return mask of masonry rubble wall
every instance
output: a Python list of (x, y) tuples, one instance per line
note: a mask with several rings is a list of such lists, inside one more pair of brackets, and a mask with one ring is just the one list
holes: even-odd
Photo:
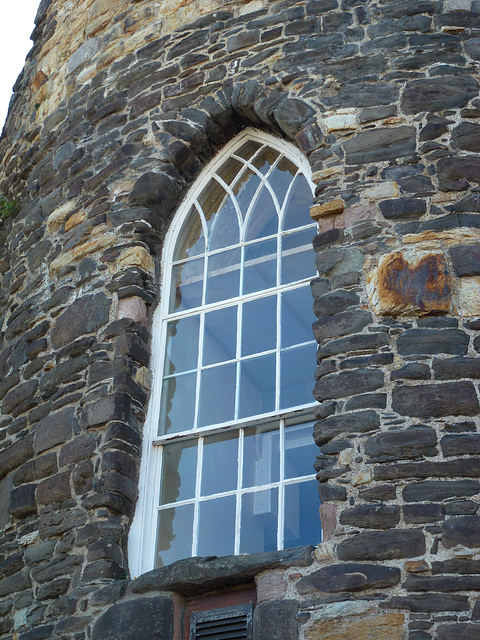
[[(37, 17), (33, 48), (18, 82), (0, 145), (0, 190), (21, 202), (20, 213), (0, 226), (0, 528), (0, 637), (4, 640), (86, 640), (178, 640), (183, 599), (209, 591), (257, 581), (255, 637), (282, 640), (373, 638), (380, 640), (472, 640), (480, 637), (480, 450), (478, 381), (480, 377), (480, 99), (479, 95), (480, 7), (479, 0), (164, 0), (42, 0)], [(314, 243), (318, 276), (312, 283), (318, 358), (315, 376), (317, 462), (324, 538), (320, 546), (248, 557), (187, 561), (129, 580), (126, 541), (136, 501), (143, 423), (150, 390), (149, 370), (151, 318), (159, 299), (158, 281), (163, 239), (175, 211), (195, 177), (219, 148), (248, 126), (268, 131), (294, 142), (310, 160), (317, 189), (311, 213), (320, 228)]]

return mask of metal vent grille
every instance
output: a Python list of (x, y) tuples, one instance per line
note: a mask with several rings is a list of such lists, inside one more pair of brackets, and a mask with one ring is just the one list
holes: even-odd
[(192, 613), (190, 640), (251, 640), (252, 636), (253, 603), (226, 608)]

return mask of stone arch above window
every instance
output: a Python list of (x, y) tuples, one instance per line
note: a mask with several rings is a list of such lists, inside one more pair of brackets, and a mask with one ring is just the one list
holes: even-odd
[(147, 421), (139, 503), (130, 538), (131, 563), (134, 574), (187, 557), (261, 552), (320, 542), (318, 498), (313, 466), (316, 452), (312, 437), (312, 395), (315, 347), (312, 331), (312, 303), (309, 282), (315, 274), (312, 245), (316, 227), (309, 216), (313, 187), (308, 163), (292, 145), (250, 129), (230, 143), (201, 174), (177, 214), (166, 238), (163, 263), (162, 301), (155, 320), (153, 390)]

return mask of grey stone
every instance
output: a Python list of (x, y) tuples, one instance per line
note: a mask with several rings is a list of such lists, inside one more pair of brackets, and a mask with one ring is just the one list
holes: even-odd
[(460, 415), (473, 416), (477, 415), (480, 408), (474, 386), (469, 382), (459, 382), (457, 383), (429, 384), (414, 386), (404, 386), (396, 387), (393, 391), (393, 410), (401, 415), (424, 418), (437, 418), (450, 415)]
[[(385, 333), (371, 333), (367, 334), (360, 334), (328, 341), (320, 346), (317, 351), (317, 355), (318, 359), (330, 357), (341, 354), (352, 353), (366, 351), (376, 351), (381, 348), (388, 345), (388, 339)], [(385, 357), (391, 358), (392, 354), (385, 354)], [(346, 366), (343, 360), (341, 367)], [(354, 360), (352, 357), (348, 360)]]
[(479, 489), (479, 483), (472, 480), (441, 481), (433, 480), (420, 482), (411, 484), (404, 488), (402, 493), (403, 497), (406, 502), (424, 501), (440, 501), (454, 497), (461, 496), (471, 496), (476, 494)]
[(480, 516), (461, 516), (451, 518), (445, 521), (443, 526), (442, 541), (442, 545), (447, 549), (457, 545), (461, 545), (470, 548), (476, 548), (480, 547)]
[(443, 455), (446, 456), (460, 456), (470, 454), (476, 455), (480, 454), (480, 434), (453, 434), (451, 435), (446, 435), (441, 439), (440, 443)]
[(0, 527), (4, 527), (9, 521), (9, 516), (8, 509), (10, 502), (10, 496), (13, 486), (12, 480), (11, 476), (8, 476), (0, 481)]
[(337, 290), (332, 292), (316, 297), (313, 307), (314, 312), (318, 317), (329, 316), (345, 311), (350, 307), (358, 304), (359, 298), (357, 294), (351, 291)]
[(450, 247), (450, 253), (454, 269), (457, 276), (473, 276), (480, 275), (480, 248), (475, 245), (460, 245), (462, 246)]
[(480, 624), (468, 623), (459, 623), (455, 624), (442, 624), (438, 626), (438, 640), (477, 640), (480, 636)]
[(85, 405), (81, 416), (81, 422), (83, 426), (87, 428), (96, 427), (111, 421), (128, 421), (130, 414), (130, 409), (131, 401), (129, 396), (124, 393), (117, 393), (100, 399)]
[(429, 427), (417, 426), (412, 426), (405, 430), (401, 430), (389, 431), (372, 436), (365, 442), (365, 452), (372, 462), (382, 462), (409, 459), (420, 458), (424, 456), (435, 456), (437, 453), (436, 447), (437, 443), (437, 439), (435, 430)]
[(400, 580), (400, 571), (397, 567), (379, 566), (357, 563), (334, 564), (318, 570), (307, 576), (301, 578), (297, 584), (297, 589), (300, 594), (306, 594), (313, 591), (336, 593), (343, 592), (355, 592), (370, 589), (384, 589), (398, 584)]
[(52, 580), (67, 575), (72, 575), (76, 570), (78, 566), (82, 564), (83, 560), (83, 556), (71, 554), (67, 556), (59, 556), (37, 567), (32, 568), (31, 572), (36, 581), (40, 583), (50, 582)]
[(397, 342), (398, 350), (401, 355), (439, 354), (443, 353), (453, 355), (465, 355), (468, 349), (469, 337), (465, 332), (455, 329), (409, 329), (399, 337)]
[(391, 381), (400, 380), (430, 380), (431, 378), (430, 370), (427, 364), (420, 363), (408, 363), (399, 369), (391, 373)]
[(186, 596), (191, 596), (203, 593), (207, 590), (234, 586), (251, 582), (256, 575), (268, 570), (292, 567), (310, 566), (313, 562), (313, 546), (293, 548), (286, 550), (236, 556), (201, 558), (192, 558), (178, 561), (163, 568), (151, 571), (139, 577), (129, 585), (129, 592), (141, 594), (159, 590), (176, 592)]
[(407, 524), (418, 524), (436, 522), (443, 519), (444, 515), (442, 506), (437, 504), (412, 504), (403, 506), (404, 519)]
[(10, 497), (10, 503), (8, 511), (12, 516), (18, 519), (24, 518), (37, 512), (37, 508), (35, 496), (36, 485), (30, 485), (23, 485), (13, 490)]
[(320, 402), (328, 399), (337, 398), (363, 393), (376, 390), (382, 387), (384, 383), (384, 375), (382, 371), (371, 369), (360, 369), (353, 371), (345, 371), (338, 373), (333, 373), (324, 377), (316, 383), (314, 393), (315, 398)]
[(395, 596), (382, 606), (386, 608), (401, 609), (406, 609), (416, 613), (428, 613), (442, 611), (466, 611), (470, 609), (467, 596), (434, 593), (436, 594), (424, 594), (404, 596)]
[(298, 133), (304, 123), (315, 114), (314, 109), (304, 101), (296, 99), (287, 99), (280, 103), (276, 108), (273, 115), (278, 125), (288, 136), (293, 137)]
[(82, 335), (90, 333), (97, 330), (108, 322), (111, 301), (106, 297), (104, 293), (96, 293), (98, 294), (84, 296), (74, 301), (58, 318), (51, 334), (52, 343), (55, 348), (61, 347), (71, 342)]
[(385, 218), (394, 220), (416, 218), (420, 217), (426, 213), (426, 203), (424, 199), (406, 198), (399, 198), (380, 202), (380, 210)]
[(408, 82), (401, 98), (401, 107), (404, 113), (409, 114), (414, 114), (423, 111), (439, 111), (452, 108), (460, 108), (465, 106), (471, 98), (475, 97), (478, 93), (478, 83), (472, 78), (468, 76), (463, 77), (455, 76), (446, 76), (438, 78), (430, 78), (418, 80), (413, 80)]
[(396, 499), (396, 491), (394, 486), (390, 485), (380, 485), (378, 486), (361, 490), (359, 493), (359, 498), (363, 500), (371, 502), (382, 501), (388, 501)]
[(21, 438), (14, 443), (0, 451), (0, 478), (2, 478), (13, 470), (30, 460), (33, 456), (33, 435), (29, 435), (29, 436)]
[(299, 629), (296, 617), (299, 607), (298, 601), (285, 599), (284, 600), (270, 601), (260, 603), (256, 608), (254, 613), (253, 636), (253, 640), (261, 640), (268, 638), (271, 640), (297, 640), (299, 636)]
[(462, 157), (452, 157), (442, 158), (438, 161), (437, 168), (437, 172), (440, 189), (444, 191), (460, 191), (468, 188), (471, 181), (476, 184), (480, 184), (480, 158), (473, 156), (464, 156)]
[(97, 37), (89, 38), (81, 44), (78, 48), (68, 59), (67, 64), (68, 73), (72, 73), (82, 65), (90, 60), (99, 50), (101, 46), (101, 39)]
[(366, 410), (332, 416), (323, 419), (316, 423), (314, 430), (314, 439), (318, 446), (322, 446), (334, 437), (343, 436), (350, 434), (359, 434), (368, 432), (377, 429), (380, 424), (379, 415), (374, 411), (370, 410)]
[(70, 471), (66, 471), (57, 474), (43, 481), (38, 485), (37, 494), (37, 500), (39, 504), (48, 504), (59, 503), (71, 497), (70, 480)]
[(59, 465), (62, 467), (70, 464), (77, 463), (85, 459), (90, 458), (97, 445), (97, 439), (92, 435), (84, 435), (76, 438), (62, 447), (59, 458)]
[(48, 415), (37, 424), (35, 433), (34, 446), (34, 450), (37, 455), (59, 444), (63, 444), (72, 437), (74, 431), (78, 423), (75, 417), (73, 406)]
[(140, 598), (135, 600), (122, 602), (111, 607), (98, 619), (93, 628), (92, 640), (133, 640), (140, 637), (144, 640), (170, 640), (173, 636), (173, 599), (167, 596), (157, 596), (150, 598)]
[(340, 523), (350, 525), (356, 527), (376, 529), (388, 529), (393, 527), (399, 523), (400, 519), (400, 509), (398, 506), (377, 504), (371, 505), (359, 505), (342, 511), (340, 515)]
[(344, 143), (347, 164), (360, 164), (393, 160), (403, 157), (411, 156), (415, 151), (416, 144), (415, 135), (415, 131), (414, 127), (404, 126), (395, 128), (380, 128), (362, 132), (358, 134)]
[(179, 188), (175, 181), (169, 176), (163, 173), (150, 172), (141, 176), (136, 182), (129, 196), (129, 202), (134, 205), (151, 208), (165, 214), (169, 212), (176, 206), (180, 192)]
[(379, 531), (360, 533), (353, 536), (341, 542), (337, 548), (337, 554), (340, 560), (387, 560), (399, 558), (406, 558), (420, 556), (426, 552), (424, 533), (420, 531), (404, 529), (400, 530)]
[(357, 309), (353, 311), (348, 311), (329, 317), (319, 319), (312, 325), (315, 338), (319, 343), (328, 338), (334, 338), (359, 332), (367, 326), (372, 321), (372, 317), (369, 311), (362, 309)]

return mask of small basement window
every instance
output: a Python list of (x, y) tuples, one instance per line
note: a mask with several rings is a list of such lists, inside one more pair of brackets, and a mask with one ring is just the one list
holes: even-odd
[(195, 598), (187, 603), (185, 609), (185, 617), (184, 640), (253, 640), (253, 612), (256, 599), (255, 587), (244, 589)]

